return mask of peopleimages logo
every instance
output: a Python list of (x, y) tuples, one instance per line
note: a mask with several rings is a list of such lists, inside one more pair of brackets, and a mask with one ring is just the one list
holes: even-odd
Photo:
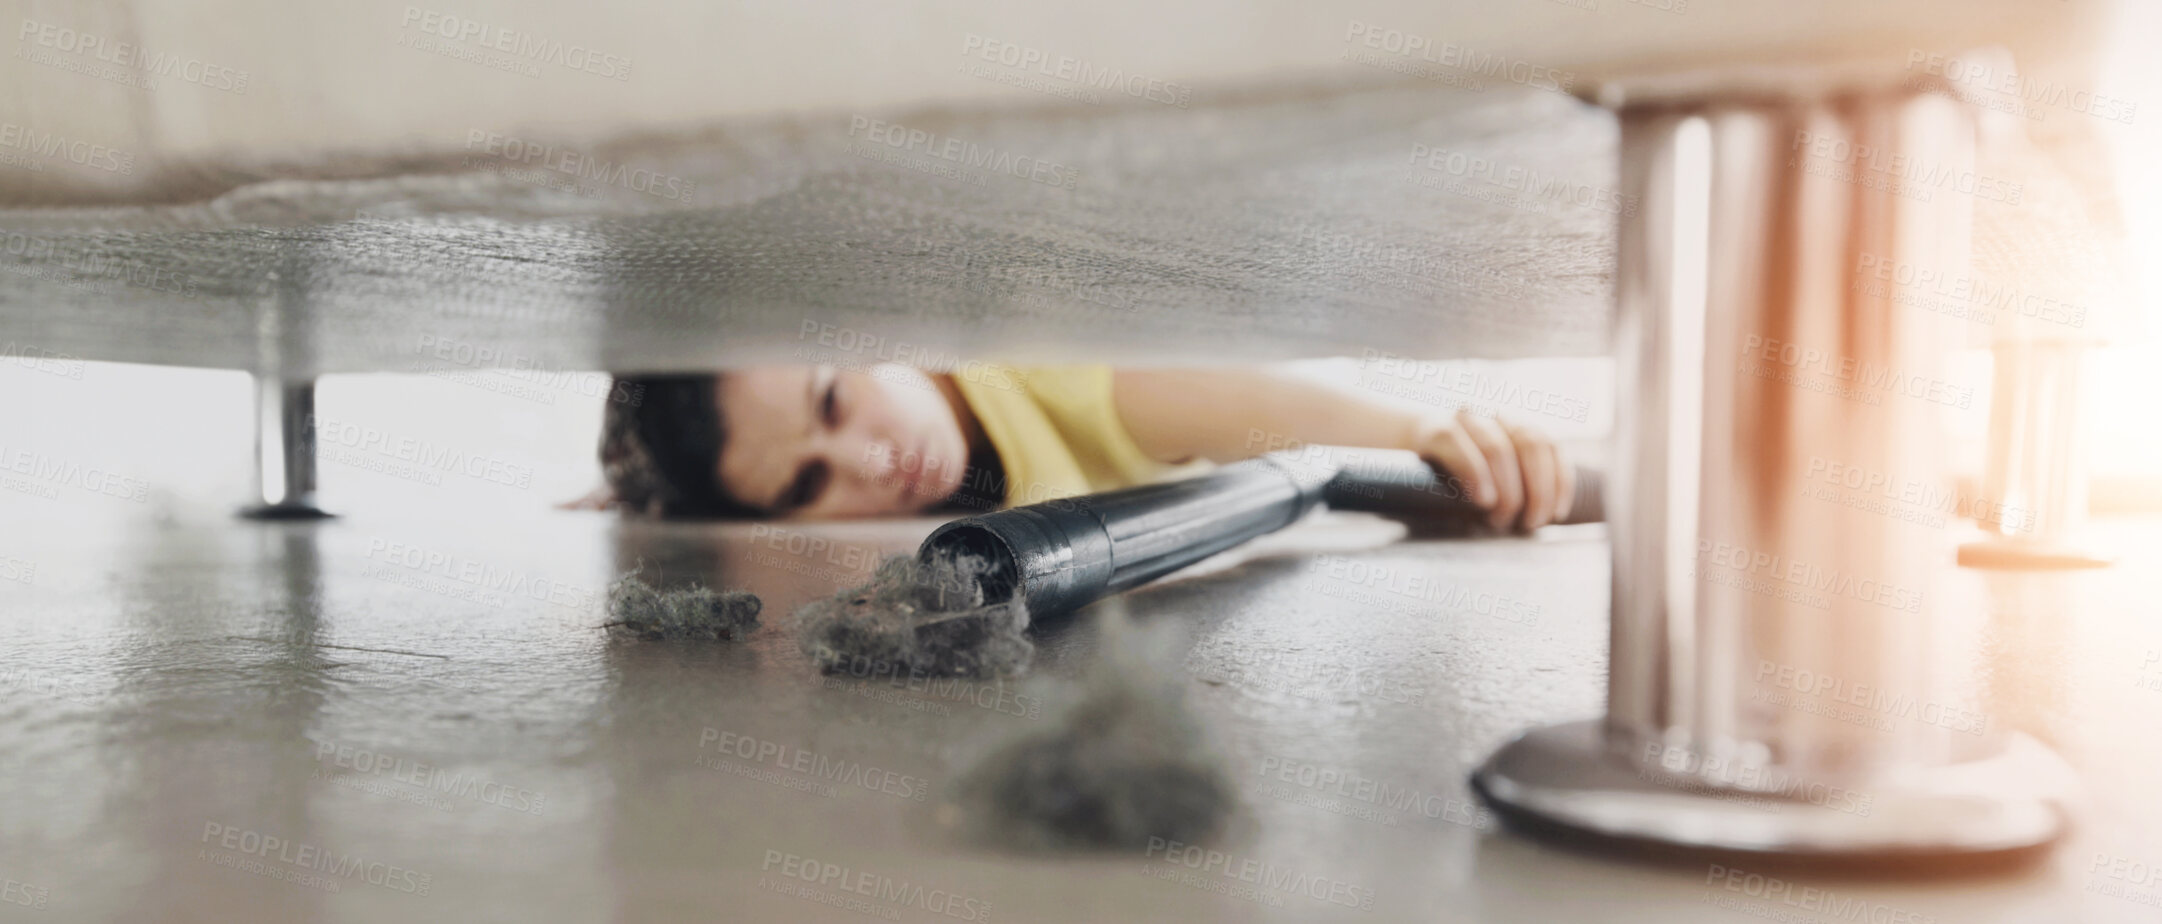
[[(1838, 920), (1865, 921), (1871, 924), (1933, 924), (1935, 917), (1823, 888), (1716, 864), (1709, 864), (1704, 882), (1705, 887), (1716, 887), (1718, 891), (1706, 894), (1706, 902), (1718, 905), (1728, 905), (1736, 900), (1717, 892), (1731, 893), (1766, 903), (1823, 915)], [(1742, 904), (1738, 910), (1773, 920), (1792, 920), (1786, 913), (1771, 908), (1772, 914), (1763, 914)]]
[[(2132, 124), (2139, 104), (2131, 99), (2108, 96), (2045, 79), (2022, 74), (2010, 67), (1999, 70), (1999, 62), (1985, 58), (1961, 58), (1910, 47), (1906, 61), (1906, 70), (1944, 77), (1963, 92), (1971, 87), (2002, 96), (2007, 102), (2028, 104), (2034, 107), (2059, 108), (2108, 121)], [(2030, 110), (2025, 115), (2030, 118), (2039, 118), (2040, 113)]]
[(39, 130), (12, 122), (0, 122), (0, 147), (21, 150), (42, 158), (65, 161), (76, 165), (122, 175), (133, 175), (136, 155), (130, 152), (78, 139), (70, 139), (56, 133)]
[(595, 605), (600, 596), (594, 589), (558, 581), (517, 568), (505, 568), (439, 550), (398, 541), (371, 539), (365, 555), (368, 560), (399, 565), (418, 573), (437, 576), (465, 584), (476, 590), (497, 592), (509, 596), (576, 609), (584, 609)]
[(833, 758), (796, 747), (708, 726), (702, 729), (699, 744), (701, 750), (710, 746), (717, 753), (772, 766), (837, 784), (851, 786), (915, 801), (922, 801), (930, 787), (927, 779), (867, 765), (852, 760)]
[(1868, 293), (1881, 298), (1888, 295), (1896, 302), (1917, 304), (1934, 311), (1993, 324), (1997, 316), (2015, 316), (2084, 329), (2087, 307), (2027, 291), (2003, 282), (1962, 274), (1947, 274), (1930, 267), (1885, 258), (1866, 252), (1859, 254), (1854, 274), (1857, 287), (1868, 286)]
[(1988, 715), (1953, 704), (1918, 699), (1911, 693), (1863, 683), (1853, 683), (1834, 675), (1760, 658), (1754, 681), (1759, 688), (1753, 699), (1765, 701), (1766, 685), (1831, 703), (1853, 706), (1894, 718), (1911, 719), (1920, 723), (1978, 736), (1986, 732), (1991, 722)]
[(1576, 73), (1534, 64), (1526, 60), (1480, 51), (1452, 41), (1437, 41), (1430, 37), (1350, 19), (1345, 32), (1343, 42), (1396, 55), (1407, 60), (1425, 63), (1538, 89), (1566, 93), (1574, 89)]
[(956, 164), (1005, 174), (1056, 188), (1074, 189), (1080, 173), (1070, 166), (1025, 155), (1018, 155), (950, 136), (857, 115), (851, 117), (848, 136), (909, 153), (919, 154)]
[(1200, 872), (1213, 872), (1225, 878), (1283, 893), (1301, 895), (1317, 901), (1370, 911), (1377, 893), (1372, 888), (1279, 866), (1251, 857), (1242, 858), (1223, 852), (1151, 835), (1146, 846), (1145, 858), (1159, 861), (1164, 864)]
[(0, 880), (0, 901), (32, 909), (44, 909), (49, 902), (50, 892), (46, 887), (33, 885), (11, 879)]
[(49, 487), (55, 485), (68, 486), (101, 495), (137, 502), (146, 501), (149, 484), (141, 479), (83, 465), (76, 461), (52, 457), (32, 450), (17, 448), (11, 454), (6, 446), (0, 444), (0, 472), (13, 472), (45, 483)]
[[(1863, 175), (1890, 181), (1898, 187), (1928, 192), (1949, 187), (1961, 193), (1992, 201), (2019, 204), (2025, 185), (1926, 160), (1905, 151), (1849, 142), (1845, 137), (1797, 130), (1790, 145), (1790, 153), (1824, 163), (1852, 168)], [(1919, 201), (1928, 201), (1928, 195), (1921, 195)]]
[(322, 874), (334, 880), (361, 879), (369, 884), (409, 894), (426, 896), (432, 885), (432, 875), (348, 854), (335, 854), (321, 847), (215, 822), (207, 822), (199, 843), (234, 852), (242, 856), (269, 860)]
[(1891, 392), (1965, 410), (1973, 406), (1974, 390), (1971, 386), (1959, 386), (1929, 374), (1838, 354), (1822, 348), (1748, 333), (1740, 354), (1745, 363), (1754, 362), (1812, 373), (1837, 382), (1852, 384), (1862, 395)]
[(73, 55), (97, 62), (135, 71), (142, 75), (164, 77), (177, 75), (184, 82), (237, 94), (245, 93), (251, 77), (250, 72), (164, 52), (153, 52), (135, 43), (112, 40), (104, 36), (51, 23), (24, 19), (17, 40), (62, 54)]
[(1259, 762), (1257, 776), (1279, 781), (1408, 814), (1414, 813), (1437, 819), (1446, 818), (1457, 823), (1476, 826), (1483, 823), (1484, 810), (1456, 797), (1423, 792), (1337, 768), (1270, 756)]
[[(990, 902), (939, 888), (928, 888), (923, 884), (779, 850), (766, 849), (760, 867), (761, 872), (772, 872), (783, 878), (872, 898), (889, 904), (913, 908), (967, 922), (987, 922), (993, 909)], [(888, 916), (874, 908), (851, 908), (879, 917)]]
[[(1403, 571), (1386, 565), (1341, 555), (1321, 555), (1314, 558), (1308, 570), (1310, 574), (1322, 575), (1339, 584), (1373, 591), (1414, 604), (1423, 604), (1450, 613), (1473, 613), (1524, 625), (1535, 625), (1542, 610), (1540, 606), (1483, 591), (1414, 571)], [(1428, 612), (1428, 606), (1412, 606), (1404, 608), (1413, 612)], [(1383, 599), (1375, 602), (1387, 609), (1388, 601)], [(1314, 588), (1326, 593), (1327, 588)]]
[(407, 5), (400, 26), (426, 35), (459, 42), (475, 48), (502, 52), (526, 61), (555, 65), (611, 79), (626, 80), (631, 76), (632, 61), (628, 58), (550, 39), (465, 17)]
[(1697, 552), (1699, 562), (1728, 569), (1739, 574), (1770, 580), (1800, 590), (1845, 597), (1906, 612), (1919, 612), (1924, 593), (1918, 588), (1845, 573), (1800, 560), (1761, 548), (1752, 548), (1722, 540), (1699, 538)]
[(1756, 794), (1804, 802), (1824, 808), (1864, 817), (1873, 815), (1874, 795), (1805, 777), (1785, 768), (1701, 752), (1686, 747), (1647, 742), (1641, 760), (1642, 766), (1659, 768), (1667, 773), (1693, 778), (1699, 782), (1715, 783)]
[(373, 776), (385, 776), (390, 780), (462, 798), (468, 798), (530, 814), (540, 814), (545, 807), (545, 795), (478, 776), (450, 772), (441, 767), (363, 747), (327, 741), (317, 742), (316, 759), (319, 765), (327, 761), (333, 767)]
[(411, 437), (393, 435), (373, 427), (327, 417), (311, 417), (310, 421), (326, 460), (369, 467), (365, 461), (370, 454), (395, 462), (409, 463), (413, 468), (391, 466), (376, 468), (398, 476), (401, 471), (420, 473), (425, 484), (440, 484), (440, 473), (456, 473), (490, 483), (521, 489), (530, 488), (535, 471), (531, 466), (485, 456)]
[(1521, 409), (1575, 422), (1587, 422), (1591, 405), (1590, 401), (1549, 390), (1522, 387), (1516, 382), (1493, 376), (1464, 363), (1422, 360), (1369, 348), (1363, 349), (1360, 364), (1362, 374), (1370, 370), (1375, 378), (1388, 377), (1425, 389), (1454, 393), (1486, 407)]
[[(1805, 473), (1809, 480), (1855, 492), (1869, 499), (1881, 497), (1884, 501), (1920, 511), (1953, 515), (1999, 526), (2008, 532), (2032, 532), (2037, 526), (2038, 512), (2032, 509), (1963, 493), (1943, 479), (1923, 479), (1896, 477), (1884, 472), (1827, 459), (1812, 455)], [(1872, 512), (1885, 512), (1874, 507), (1848, 504)], [(1823, 497), (1821, 492), (1811, 492), (1811, 496)], [(1942, 526), (1941, 521), (1929, 525)]]
[(575, 180), (589, 180), (670, 201), (687, 202), (697, 190), (696, 181), (596, 157), (583, 153), (500, 133), (471, 128), (466, 139), (466, 150), (480, 152), (505, 162), (544, 169)]
[(1052, 55), (1041, 49), (969, 33), (963, 38), (962, 55), (1087, 89), (1118, 93), (1140, 100), (1174, 106), (1183, 109), (1188, 107), (1193, 91), (1192, 87), (1158, 79), (1066, 55)]
[(1478, 153), (1414, 142), (1407, 163), (1441, 177), (1455, 177), (1446, 188), (1456, 191), (1484, 189), (1513, 195), (1478, 196), (1486, 200), (1519, 207), (1553, 203), (1627, 217), (1636, 215), (1642, 196), (1624, 194), (1615, 189), (1511, 163), (1492, 160)]

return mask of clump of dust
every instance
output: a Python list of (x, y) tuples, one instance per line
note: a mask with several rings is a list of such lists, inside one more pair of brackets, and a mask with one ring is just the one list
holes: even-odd
[(1154, 838), (1200, 844), (1216, 834), (1237, 806), (1232, 784), (1220, 756), (1186, 702), (1180, 675), (1150, 655), (1148, 642), (1113, 610), (1108, 614), (1105, 649), (1082, 682), (1070, 706), (1052, 717), (1046, 726), (1026, 729), (994, 747), (958, 778), (953, 806), (966, 833), (981, 841), (1019, 849), (1142, 849)]
[(676, 590), (661, 591), (640, 578), (641, 567), (625, 574), (611, 585), (608, 596), (608, 610), (613, 619), (602, 627), (622, 631), (649, 640), (684, 639), (733, 640), (746, 636), (757, 624), (762, 602), (756, 595), (742, 591), (718, 591), (696, 584)]
[(978, 579), (992, 569), (980, 556), (941, 556), (928, 563), (904, 555), (883, 561), (870, 584), (804, 605), (795, 615), (800, 648), (822, 672), (868, 675), (986, 677), (1019, 674), (1031, 661), (1035, 646), (1027, 639), (1028, 615), (1019, 600), (987, 605)]

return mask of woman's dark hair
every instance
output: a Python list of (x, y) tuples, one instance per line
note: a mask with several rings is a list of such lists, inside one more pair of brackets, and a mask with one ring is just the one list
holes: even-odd
[[(606, 483), (618, 504), (624, 509), (651, 516), (676, 518), (757, 519), (772, 515), (729, 496), (719, 482), (717, 464), (727, 439), (727, 424), (717, 407), (718, 374), (616, 376), (605, 406), (599, 457)], [(994, 450), (971, 454), (969, 474), (960, 489), (933, 510), (971, 512), (1000, 509), (1005, 503), (1005, 471)]]
[(663, 517), (749, 519), (764, 514), (728, 496), (719, 483), (717, 465), (727, 434), (716, 401), (717, 375), (709, 374), (617, 376), (606, 403), (599, 455), (604, 477), (618, 503), (630, 511)]

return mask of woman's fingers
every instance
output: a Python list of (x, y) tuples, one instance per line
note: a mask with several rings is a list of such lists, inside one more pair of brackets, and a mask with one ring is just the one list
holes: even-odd
[(1461, 429), (1468, 434), (1484, 456), (1495, 490), (1495, 502), (1488, 510), (1487, 524), (1494, 529), (1508, 529), (1514, 524), (1524, 507), (1525, 497), (1524, 479), (1515, 445), (1499, 423), (1460, 408), (1457, 417)]
[(1457, 481), (1472, 502), (1482, 509), (1492, 509), (1498, 496), (1484, 453), (1461, 426), (1446, 426), (1437, 428), (1419, 443), (1424, 446), (1423, 454), (1429, 463)]
[(558, 503), (556, 507), (563, 510), (608, 510), (616, 507), (616, 499), (612, 489), (604, 485), (579, 498)]
[(1461, 483), (1474, 503), (1485, 512), (1489, 528), (1528, 532), (1561, 520), (1571, 512), (1576, 475), (1552, 441), (1535, 429), (1513, 425), (1461, 409), (1453, 426), (1436, 425), (1421, 442), (1428, 461)]
[[(1553, 517), (1554, 522), (1566, 521), (1573, 509), (1576, 487), (1576, 470), (1561, 454), (1557, 446), (1553, 448), (1556, 466), (1557, 503)], [(1549, 441), (1548, 446), (1554, 445)]]
[(1503, 428), (1515, 446), (1522, 470), (1525, 500), (1520, 526), (1526, 533), (1555, 521), (1559, 498), (1559, 462), (1554, 446), (1536, 431), (1505, 423)]

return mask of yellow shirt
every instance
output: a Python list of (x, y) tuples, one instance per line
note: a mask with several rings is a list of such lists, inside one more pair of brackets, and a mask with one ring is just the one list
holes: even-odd
[(1112, 395), (1112, 371), (1108, 366), (1094, 365), (1019, 368), (987, 363), (970, 363), (952, 372), (954, 381), (997, 453), (1004, 470), (1006, 504), (1014, 506), (1114, 489), (1158, 480), (1188, 468), (1156, 462), (1139, 449), (1116, 413)]

